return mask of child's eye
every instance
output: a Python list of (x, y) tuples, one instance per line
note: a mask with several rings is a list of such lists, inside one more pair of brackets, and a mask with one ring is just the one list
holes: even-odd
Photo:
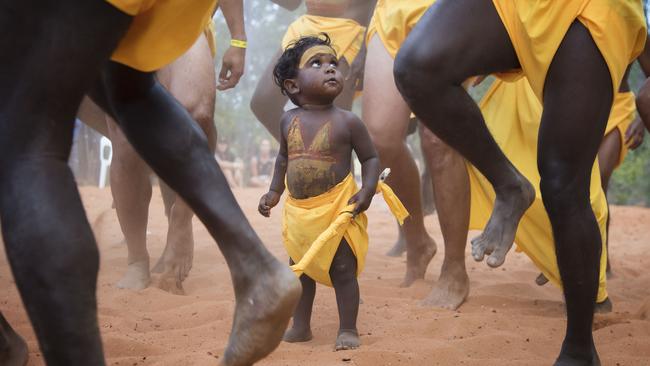
[(321, 64), (320, 60), (316, 59), (317, 60), (313, 60), (310, 65), (312, 67), (320, 67), (321, 65)]
[(329, 62), (331, 63), (329, 64), (335, 68), (339, 67), (338, 66), (338, 62), (333, 60), (334, 61)]

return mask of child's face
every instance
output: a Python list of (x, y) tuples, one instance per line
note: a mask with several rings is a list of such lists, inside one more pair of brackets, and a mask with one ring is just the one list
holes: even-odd
[(298, 92), (297, 96), (302, 104), (331, 104), (337, 96), (341, 93), (343, 86), (343, 78), (338, 68), (338, 60), (335, 54), (325, 51), (325, 53), (316, 53), (312, 55), (307, 54), (310, 49), (305, 51), (308, 57), (301, 64), (295, 82)]

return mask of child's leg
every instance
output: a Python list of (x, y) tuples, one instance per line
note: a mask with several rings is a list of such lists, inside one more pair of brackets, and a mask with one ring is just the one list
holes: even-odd
[[(302, 286), (302, 294), (293, 315), (293, 325), (285, 333), (283, 340), (287, 342), (306, 342), (312, 339), (313, 337), (310, 326), (311, 317), (316, 288), (315, 281), (308, 276), (303, 274), (300, 279)], [(291, 265), (295, 264), (291, 259), (290, 261)]]
[(335, 290), (340, 322), (339, 330), (336, 343), (336, 350), (353, 349), (359, 347), (360, 343), (356, 325), (359, 303), (359, 288), (357, 278), (357, 260), (348, 243), (343, 239), (339, 246), (331, 265), (329, 274)]

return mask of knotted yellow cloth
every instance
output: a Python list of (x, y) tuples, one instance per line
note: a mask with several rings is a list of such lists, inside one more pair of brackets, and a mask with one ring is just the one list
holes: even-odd
[(373, 36), (377, 35), (388, 52), (394, 59), (402, 44), (410, 32), (429, 7), (433, 4), (435, 0), (378, 0), (366, 34), (366, 43), (369, 43)]
[[(609, 69), (612, 81), (613, 95), (617, 93), (626, 69), (641, 52), (644, 48), (646, 36), (646, 25), (641, 1), (636, 0), (493, 0), (496, 9), (508, 33), (521, 66), (520, 73), (526, 76), (536, 96), (541, 100), (547, 73), (554, 56), (573, 21), (578, 21), (589, 30), (590, 34), (601, 53)], [(500, 77), (513, 77), (502, 73)]]
[(217, 4), (217, 0), (106, 0), (121, 11), (134, 17), (127, 32), (118, 45), (111, 58), (112, 60), (141, 71), (149, 72), (158, 70), (178, 58), (190, 48), (205, 29)]
[(327, 33), (331, 40), (331, 46), (336, 52), (339, 58), (345, 58), (350, 65), (353, 62), (362, 47), (364, 39), (365, 28), (354, 20), (346, 18), (327, 17), (310, 15), (303, 15), (291, 24), (284, 35), (282, 42), (282, 49), (286, 49), (292, 42), (304, 36), (316, 36), (323, 32)]
[[(552, 283), (561, 287), (561, 279), (557, 262), (551, 225), (542, 201), (539, 187), (540, 177), (537, 166), (537, 151), (538, 131), (541, 119), (542, 106), (525, 77), (511, 83), (497, 79), (481, 101), (480, 106), (487, 125), (495, 140), (506, 155), (523, 175), (535, 186), (536, 192), (535, 201), (522, 218), (516, 233), (515, 241), (517, 245), (517, 251), (523, 251)], [(495, 193), (490, 183), (477, 169), (468, 163), (467, 165), (471, 188), (471, 206), (470, 229), (481, 230), (485, 227), (493, 208)], [(602, 303), (607, 297), (606, 268), (607, 257), (605, 243), (606, 224), (608, 211), (605, 194), (602, 189), (597, 158), (592, 169), (590, 189), (591, 205), (598, 223), (603, 243), (600, 265), (599, 287), (597, 301)], [(625, 114), (626, 103), (615, 103), (608, 124), (608, 130), (613, 129), (619, 122), (618, 115)]]
[[(355, 204), (348, 204), (349, 199), (359, 191), (352, 175), (350, 173), (344, 180), (328, 191), (318, 196), (305, 199), (298, 199), (288, 196), (285, 202), (283, 217), (282, 230), (284, 245), (289, 255), (295, 264), (291, 268), (298, 277), (305, 274), (316, 281), (328, 286), (332, 286), (329, 271), (331, 263), (343, 237), (351, 248), (357, 260), (357, 276), (363, 271), (368, 246), (367, 217), (364, 213), (351, 217)], [(381, 192), (391, 212), (402, 225), (409, 213), (388, 185), (380, 181), (377, 192)]]

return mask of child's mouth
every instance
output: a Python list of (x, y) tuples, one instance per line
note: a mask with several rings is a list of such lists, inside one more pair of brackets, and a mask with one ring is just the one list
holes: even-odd
[(326, 79), (325, 84), (332, 85), (337, 85), (339, 84), (338, 80), (334, 79), (336, 78), (332, 78), (327, 80)]

